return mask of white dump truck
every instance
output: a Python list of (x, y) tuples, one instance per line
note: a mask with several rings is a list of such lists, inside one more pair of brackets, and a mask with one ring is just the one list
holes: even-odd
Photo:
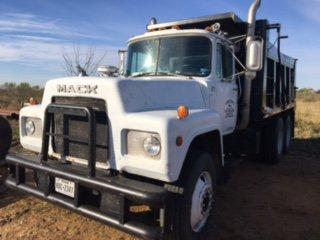
[[(211, 239), (212, 225), (215, 215), (216, 186), (223, 180), (226, 156), (254, 155), (271, 164), (277, 163), (289, 149), (294, 132), (295, 100), (295, 78), (296, 60), (281, 53), (280, 48), (281, 37), (280, 24), (271, 24), (266, 20), (255, 20), (261, 1), (255, 0), (250, 9), (248, 20), (243, 21), (233, 13), (222, 14), (160, 24), (153, 17), (145, 34), (130, 39), (127, 51), (121, 51), (119, 74), (115, 74), (114, 68), (103, 67), (105, 74), (101, 77), (71, 77), (51, 80), (46, 84), (42, 104), (23, 108), (20, 113), (20, 137), (23, 148), (40, 153), (37, 158), (9, 155), (5, 158), (10, 166), (10, 174), (6, 181), (9, 187), (17, 189), (145, 239)], [(278, 35), (278, 40), (274, 46), (269, 42), (269, 35), (274, 29)], [(27, 182), (26, 173), (34, 171), (35, 178), (34, 183)]]

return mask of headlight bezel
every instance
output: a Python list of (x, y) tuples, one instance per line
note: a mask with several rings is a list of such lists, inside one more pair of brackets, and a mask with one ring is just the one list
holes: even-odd
[[(140, 158), (146, 158), (154, 160), (159, 160), (161, 157), (162, 148), (161, 139), (159, 134), (155, 132), (142, 131), (129, 129), (125, 129), (124, 132), (124, 142), (123, 140), (124, 146), (123, 151), (123, 155), (127, 157)], [(144, 143), (149, 137), (153, 137), (157, 139), (157, 140), (160, 144), (160, 150), (157, 154), (153, 156), (147, 153), (144, 149)]]

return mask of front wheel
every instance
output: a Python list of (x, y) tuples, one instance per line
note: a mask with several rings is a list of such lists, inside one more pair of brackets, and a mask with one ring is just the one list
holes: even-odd
[(209, 229), (212, 229), (214, 214), (215, 200), (214, 202), (216, 184), (214, 162), (210, 154), (203, 152), (198, 152), (191, 154), (191, 160), (194, 163), (186, 171), (184, 182), (185, 191), (180, 203), (177, 205), (178, 209), (178, 224), (177, 228), (178, 234), (178, 239), (183, 240), (188, 240), (207, 239), (210, 234)]

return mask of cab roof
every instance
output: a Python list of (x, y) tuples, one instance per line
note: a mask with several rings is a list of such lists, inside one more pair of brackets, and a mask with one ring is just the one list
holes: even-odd
[(215, 35), (219, 37), (219, 38), (223, 38), (223, 36), (218, 36), (217, 34), (209, 32), (205, 30), (199, 29), (191, 29), (183, 30), (170, 29), (166, 30), (162, 30), (147, 32), (141, 35), (136, 36), (129, 39), (129, 43), (132, 42), (139, 40), (156, 37), (162, 36), (160, 37), (173, 36), (183, 36), (202, 35), (206, 36)]
[(229, 26), (238, 24), (243, 22), (236, 14), (232, 12), (227, 12), (229, 13), (225, 13), (214, 15), (202, 17), (188, 19), (170, 22), (164, 23), (155, 24), (151, 24), (147, 25), (147, 30), (150, 31), (162, 29), (169, 29), (173, 27), (174, 26), (179, 26), (179, 28), (184, 29), (203, 29), (208, 26), (210, 26), (215, 23), (218, 22), (222, 25), (229, 25)]

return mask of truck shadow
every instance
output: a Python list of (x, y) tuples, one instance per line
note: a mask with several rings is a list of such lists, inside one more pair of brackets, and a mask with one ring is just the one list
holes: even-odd
[(308, 139), (296, 139), (293, 141), (292, 152), (291, 154), (298, 153), (302, 153), (306, 155), (309, 155), (320, 154), (320, 138), (310, 138)]
[(4, 208), (9, 205), (14, 203), (27, 197), (27, 196), (16, 191), (9, 189), (7, 189), (0, 193), (0, 211), (3, 207)]
[(267, 165), (257, 161), (252, 161), (248, 159), (243, 159), (238, 165), (230, 168), (231, 180), (225, 185), (219, 186), (219, 192), (217, 202), (217, 208), (216, 231), (211, 231), (216, 240), (237, 240), (241, 239), (252, 240), (257, 239), (261, 240), (276, 239), (306, 239), (302, 236), (318, 236), (307, 239), (319, 239), (320, 233), (319, 223), (320, 221), (320, 208), (318, 203), (320, 199), (319, 185), (320, 179), (320, 138), (312, 139), (294, 139), (290, 153), (284, 157), (280, 163), (276, 165)]
[[(15, 203), (29, 196), (26, 195), (21, 193), (15, 190), (10, 189), (5, 186), (4, 181), (4, 180), (1, 181), (0, 190), (0, 211), (2, 207), (3, 208), (4, 208), (11, 204)], [(31, 183), (34, 177), (33, 172), (30, 171), (26, 173), (26, 180)], [(7, 174), (7, 172), (5, 167), (2, 167), (1, 172), (5, 171), (5, 177)]]

